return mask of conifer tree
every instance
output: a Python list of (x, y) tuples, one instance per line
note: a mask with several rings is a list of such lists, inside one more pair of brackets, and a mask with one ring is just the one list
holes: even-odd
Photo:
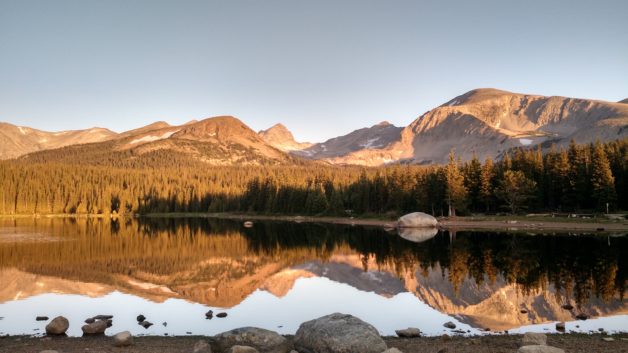
[(592, 196), (596, 203), (597, 210), (606, 210), (607, 206), (613, 209), (616, 198), (614, 182), (614, 178), (612, 174), (608, 158), (601, 144), (598, 141), (594, 146), (592, 157), (592, 171), (591, 182), (593, 190)]

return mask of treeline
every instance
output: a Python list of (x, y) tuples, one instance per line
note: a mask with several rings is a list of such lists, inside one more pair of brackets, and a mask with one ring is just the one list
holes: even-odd
[(437, 216), (476, 213), (563, 211), (611, 211), (628, 208), (628, 139), (601, 144), (576, 145), (573, 141), (567, 149), (553, 149), (545, 154), (539, 149), (517, 149), (505, 155), (498, 161), (473, 159), (462, 164), (452, 151), (448, 164), (440, 166), (417, 166), (399, 165), (376, 168), (340, 167), (318, 164), (293, 166), (222, 167), (180, 165), (176, 168), (169, 168), (166, 160), (155, 160), (151, 168), (119, 168), (112, 160), (112, 166), (79, 165), (66, 163), (42, 164), (25, 161), (7, 161), (0, 163), (0, 214), (67, 213), (81, 214), (199, 212), (247, 212), (285, 214), (332, 215), (399, 214), (411, 211), (423, 211)]

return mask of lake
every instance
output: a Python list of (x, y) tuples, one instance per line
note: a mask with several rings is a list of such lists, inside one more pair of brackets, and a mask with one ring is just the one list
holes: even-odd
[[(263, 327), (284, 334), (293, 334), (302, 322), (335, 312), (352, 314), (372, 324), (384, 335), (393, 335), (395, 329), (417, 327), (430, 336), (452, 331), (442, 325), (449, 320), (466, 333), (540, 331), (554, 332), (555, 321), (565, 321), (567, 330), (586, 332), (603, 328), (610, 332), (628, 330), (628, 306), (624, 297), (628, 280), (628, 237), (619, 235), (541, 234), (495, 232), (439, 232), (435, 234), (406, 234), (402, 237), (379, 228), (344, 225), (280, 222), (256, 222), (248, 229), (240, 221), (199, 218), (79, 219), (70, 218), (0, 219), (0, 334), (43, 334), (46, 321), (34, 321), (38, 315), (53, 317), (61, 314), (70, 320), (69, 335), (80, 336), (84, 319), (100, 314), (114, 315), (109, 335), (126, 329), (137, 335), (210, 335), (243, 326)], [(207, 320), (204, 314), (209, 310), (228, 313), (227, 317)], [(147, 329), (137, 324), (136, 317), (142, 313), (153, 325)], [(578, 314), (588, 315), (588, 320), (576, 320)]]

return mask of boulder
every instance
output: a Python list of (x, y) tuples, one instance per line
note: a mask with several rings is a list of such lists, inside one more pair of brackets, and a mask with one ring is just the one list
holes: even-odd
[(114, 344), (114, 346), (119, 347), (123, 347), (133, 345), (133, 337), (129, 331), (123, 331), (113, 336)]
[(69, 327), (69, 322), (66, 317), (61, 316), (59, 316), (54, 318), (51, 322), (46, 325), (46, 333), (49, 335), (61, 335), (65, 334), (65, 333)]
[(275, 332), (264, 329), (252, 327), (244, 327), (217, 334), (214, 338), (212, 345), (212, 350), (219, 352), (224, 352), (235, 345), (248, 346), (252, 347), (263, 353), (286, 353), (290, 351), (289, 343), (287, 339)]
[(398, 228), (398, 235), (404, 239), (416, 243), (420, 243), (428, 240), (436, 236), (438, 232), (437, 228), (432, 227), (428, 228)]
[(212, 353), (211, 346), (207, 342), (203, 340), (199, 340), (194, 345), (192, 353)]
[(518, 349), (517, 353), (564, 353), (566, 352), (562, 349), (550, 346), (544, 345), (529, 345), (527, 346), (523, 346)]
[(547, 337), (544, 333), (525, 332), (522, 338), (522, 346), (533, 345), (546, 345), (547, 343)]
[(45, 321), (49, 320), (49, 317), (47, 316), (36, 316), (36, 321)]
[(422, 333), (418, 328), (406, 328), (408, 329), (397, 330), (395, 331), (397, 335), (398, 336), (402, 338), (410, 338), (421, 337)]
[(414, 212), (403, 216), (398, 219), (398, 228), (432, 228), (437, 226), (438, 222), (436, 218), (432, 216), (425, 213), (419, 212)]
[(232, 346), (227, 352), (228, 353), (259, 353), (259, 351), (258, 350), (254, 348), (249, 346), (235, 345), (236, 346)]
[(296, 333), (294, 340), (295, 349), (302, 353), (347, 353), (351, 352), (370, 353), (381, 353), (387, 349), (386, 344), (373, 326), (351, 315), (335, 313), (323, 317), (302, 323)]
[(211, 310), (209, 310), (205, 315), (207, 319), (212, 319), (213, 317), (213, 311)]
[(556, 330), (561, 331), (565, 331), (565, 323), (563, 322), (557, 322), (555, 326)]
[(141, 322), (138, 324), (146, 329), (150, 328), (149, 327), (153, 325), (154, 324), (146, 320)]
[(107, 325), (107, 321), (98, 320), (90, 324), (83, 325), (81, 328), (83, 332), (84, 335), (95, 335), (104, 334), (104, 333), (108, 326)]
[(220, 318), (224, 318), (228, 316), (229, 315), (225, 312), (221, 312), (221, 313), (216, 314), (216, 317)]
[(454, 329), (456, 328), (456, 324), (450, 321), (442, 325), (445, 327), (450, 329)]
[(141, 314), (137, 316), (136, 319), (138, 323), (140, 323), (146, 320), (146, 317), (143, 315)]
[(90, 324), (96, 321), (95, 320), (94, 318), (87, 318), (84, 322), (88, 324)]

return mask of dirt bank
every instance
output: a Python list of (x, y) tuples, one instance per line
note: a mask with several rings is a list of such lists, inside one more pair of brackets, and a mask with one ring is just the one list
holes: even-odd
[[(61, 353), (109, 352), (124, 353), (189, 353), (196, 342), (201, 339), (207, 340), (207, 337), (188, 336), (184, 337), (135, 337), (135, 346), (123, 348), (113, 347), (111, 337), (102, 336), (86, 338), (52, 338), (7, 337), (0, 338), (0, 352), (25, 353), (37, 353), (44, 350), (56, 350)], [(455, 336), (450, 338), (442, 337), (432, 337), (405, 339), (390, 337), (385, 338), (388, 347), (395, 347), (406, 353), (435, 353), (439, 352), (456, 353), (483, 353), (516, 352), (522, 337), (518, 335), (494, 335), (478, 337), (465, 337)], [(548, 336), (548, 345), (562, 348), (568, 353), (587, 353), (594, 352), (601, 353), (610, 352), (617, 353), (628, 352), (628, 334), (620, 334), (612, 336), (615, 341), (607, 342), (601, 339), (609, 336), (577, 334), (554, 334)]]

